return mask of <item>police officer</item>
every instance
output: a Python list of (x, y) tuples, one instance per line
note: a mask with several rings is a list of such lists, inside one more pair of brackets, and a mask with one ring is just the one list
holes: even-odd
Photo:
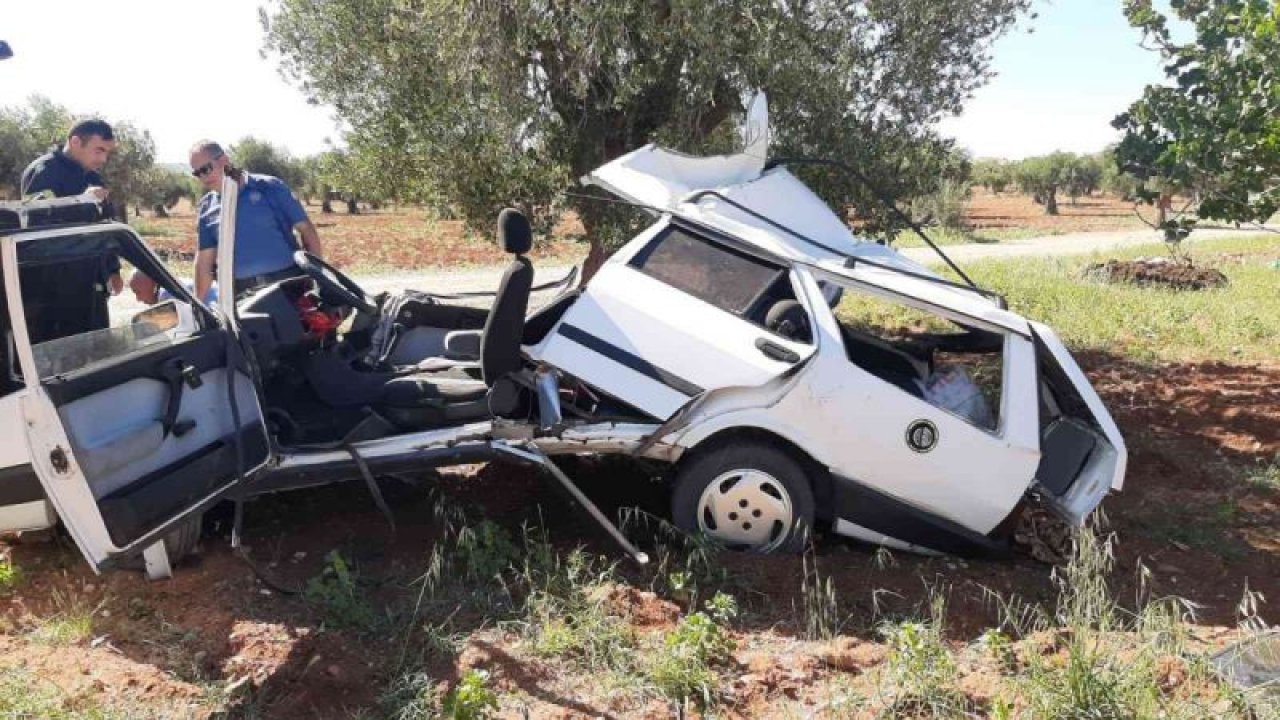
[[(34, 160), (22, 173), (19, 192), (24, 199), (47, 197), (69, 197), (90, 194), (103, 204), (103, 214), (109, 216), (113, 214), (107, 201), (110, 194), (99, 172), (105, 165), (116, 145), (112, 129), (108, 123), (99, 119), (91, 119), (78, 122), (72, 127), (62, 148), (56, 148)], [(112, 294), (121, 293), (124, 284), (120, 272), (119, 259), (111, 257), (106, 268), (107, 286)]]
[(219, 194), (224, 178), (230, 175), (240, 186), (237, 208), (234, 271), (236, 293), (301, 274), (292, 258), (297, 247), (294, 236), (296, 230), (303, 249), (320, 258), (322, 249), (318, 234), (305, 211), (284, 182), (273, 176), (248, 173), (233, 167), (221, 146), (212, 140), (202, 140), (192, 147), (190, 157), (191, 172), (209, 192), (201, 199), (198, 209), (198, 247), (195, 270), (196, 297), (205, 297), (214, 279), (221, 205)]

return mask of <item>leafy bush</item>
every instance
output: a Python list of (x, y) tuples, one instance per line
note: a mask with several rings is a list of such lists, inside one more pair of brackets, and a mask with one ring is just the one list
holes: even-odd
[(376, 622), (377, 617), (368, 599), (357, 583), (358, 575), (350, 566), (339, 551), (333, 550), (327, 554), (325, 567), (321, 574), (309, 580), (304, 591), (304, 599), (322, 609), (327, 623), (336, 627), (362, 630), (371, 628)]

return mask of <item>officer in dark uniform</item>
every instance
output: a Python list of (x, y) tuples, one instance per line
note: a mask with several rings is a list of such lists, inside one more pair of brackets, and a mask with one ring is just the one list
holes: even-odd
[[(108, 123), (99, 119), (79, 121), (72, 127), (62, 148), (55, 148), (33, 161), (21, 175), (20, 193), (24, 200), (77, 196), (90, 194), (102, 204), (102, 213), (107, 216), (114, 215), (108, 201), (109, 193), (99, 172), (105, 165), (116, 145), (112, 129)], [(60, 332), (58, 336), (99, 329), (107, 326), (107, 294), (119, 294), (124, 288), (119, 258), (113, 254), (105, 256), (93, 282), (99, 293), (88, 314), (69, 306), (57, 314), (71, 329)]]

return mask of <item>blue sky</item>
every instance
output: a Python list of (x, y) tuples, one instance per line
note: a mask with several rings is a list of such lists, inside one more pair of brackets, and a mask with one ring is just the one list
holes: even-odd
[[(0, 106), (21, 105), (37, 91), (79, 113), (98, 112), (112, 118), (130, 120), (152, 131), (161, 162), (184, 162), (191, 142), (206, 136), (229, 143), (248, 133), (286, 147), (297, 155), (323, 151), (326, 139), (339, 136), (330, 110), (308, 105), (299, 91), (281, 80), (272, 63), (259, 57), (262, 34), (256, 17), (260, 0), (222, 0), (216, 4), (169, 0), (130, 0), (103, 5), (99, 0), (0, 0), (0, 36), (14, 47), (15, 57), (0, 64)], [(1139, 36), (1124, 20), (1118, 0), (1036, 0), (1037, 17), (995, 44), (994, 81), (977, 92), (962, 116), (945, 121), (942, 129), (978, 156), (1024, 157), (1059, 150), (1094, 152), (1117, 137), (1108, 122), (1138, 96), (1146, 83), (1161, 80), (1156, 56), (1137, 47)]]
[(977, 155), (1017, 158), (1060, 150), (1092, 153), (1119, 137), (1108, 123), (1140, 96), (1145, 85), (1162, 81), (1161, 65), (1156, 54), (1138, 47), (1141, 34), (1127, 25), (1119, 0), (1040, 0), (1033, 6), (1038, 15), (995, 44), (993, 66), (998, 75), (969, 102), (962, 116), (945, 121), (941, 128)]

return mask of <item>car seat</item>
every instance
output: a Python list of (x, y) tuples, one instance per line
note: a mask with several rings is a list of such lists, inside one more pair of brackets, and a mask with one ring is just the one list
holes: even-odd
[(479, 356), (482, 381), (468, 380), (437, 373), (423, 372), (391, 378), (380, 389), (379, 397), (373, 404), (382, 415), (398, 425), (408, 428), (432, 427), (510, 413), (518, 406), (520, 392), (510, 377), (524, 367), (521, 344), (534, 271), (531, 261), (524, 255), (532, 248), (532, 234), (527, 218), (517, 210), (508, 208), (501, 212), (498, 222), (499, 241), (505, 251), (514, 256), (501, 279), (481, 336)]

